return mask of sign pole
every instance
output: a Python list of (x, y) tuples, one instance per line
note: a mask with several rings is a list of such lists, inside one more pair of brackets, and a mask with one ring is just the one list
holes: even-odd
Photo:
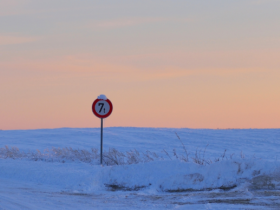
[(95, 99), (92, 105), (92, 110), (95, 116), (101, 119), (101, 133), (100, 150), (100, 164), (102, 167), (103, 159), (103, 118), (106, 118), (111, 115), (112, 111), (113, 111), (113, 107), (112, 103), (106, 96), (102, 94), (103, 95), (98, 96), (96, 100)]
[(100, 155), (100, 163), (102, 166), (102, 160), (103, 154), (102, 156), (103, 148), (103, 118), (101, 118), (101, 140)]

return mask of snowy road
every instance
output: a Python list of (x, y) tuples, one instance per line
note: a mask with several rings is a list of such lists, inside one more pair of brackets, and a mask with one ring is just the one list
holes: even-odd
[(272, 191), (242, 191), (240, 188), (239, 191), (232, 191), (226, 192), (222, 191), (200, 192), (176, 193), (164, 193), (152, 194), (140, 192), (107, 192), (102, 194), (71, 192), (56, 192), (41, 186), (31, 186), (20, 183), (10, 183), (5, 180), (1, 179), (0, 190), (0, 210), (17, 209), (100, 209), (279, 209), (280, 203), (280, 191), (270, 190)]

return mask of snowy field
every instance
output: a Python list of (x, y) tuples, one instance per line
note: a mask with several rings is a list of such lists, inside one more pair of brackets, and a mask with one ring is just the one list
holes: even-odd
[(230, 129), (226, 130), (192, 129), (133, 128), (132, 128), (104, 128), (104, 166), (99, 166), (100, 128), (72, 129), (68, 128), (58, 129), (30, 130), (0, 131), (0, 210), (21, 209), (280, 209), (280, 154), (280, 129)]

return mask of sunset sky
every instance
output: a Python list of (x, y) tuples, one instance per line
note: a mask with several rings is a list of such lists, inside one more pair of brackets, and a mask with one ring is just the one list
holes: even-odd
[(112, 115), (103, 122), (105, 126), (213, 128), (280, 128), (280, 0), (213, 0), (209, 1), (171, 0), (102, 0), (98, 1), (92, 0), (0, 0), (0, 129), (27, 129), (73, 127), (100, 127), (100, 119), (94, 116), (91, 110), (92, 103), (100, 94), (104, 94), (112, 101), (114, 108)]

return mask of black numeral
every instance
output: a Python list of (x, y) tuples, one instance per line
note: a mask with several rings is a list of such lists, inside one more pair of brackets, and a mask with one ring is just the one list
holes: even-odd
[[(100, 114), (104, 105), (104, 103), (98, 103), (99, 107), (100, 105), (101, 107), (99, 111)], [(104, 111), (105, 113), (105, 109), (104, 107)]]

